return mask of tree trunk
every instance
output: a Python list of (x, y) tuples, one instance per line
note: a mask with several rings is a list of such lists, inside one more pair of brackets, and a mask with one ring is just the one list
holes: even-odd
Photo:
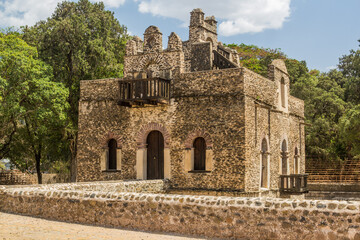
[(41, 155), (42, 154), (39, 153), (35, 154), (36, 168), (36, 169), (38, 181), (38, 184), (42, 184), (42, 175), (40, 167), (41, 161)]
[(76, 170), (76, 164), (77, 146), (77, 142), (78, 132), (76, 132), (76, 133), (72, 141), (74, 141), (70, 144), (74, 145), (71, 148), (71, 155), (70, 172), (70, 181), (72, 182), (76, 182), (77, 171)]

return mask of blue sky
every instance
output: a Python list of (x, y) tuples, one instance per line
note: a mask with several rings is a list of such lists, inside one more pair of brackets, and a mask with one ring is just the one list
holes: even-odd
[[(226, 43), (239, 43), (252, 44), (268, 48), (279, 48), (288, 55), (288, 57), (306, 61), (310, 69), (318, 69), (324, 72), (338, 65), (338, 58), (345, 54), (348, 54), (350, 49), (357, 49), (359, 44), (357, 41), (360, 37), (360, 0), (221, 0), (139, 0), (103, 0), (107, 9), (113, 11), (120, 23), (126, 25), (131, 33), (141, 37), (145, 29), (150, 25), (157, 25), (163, 33), (164, 47), (171, 32), (175, 32), (184, 40), (188, 40), (188, 22), (191, 9), (201, 7), (207, 16), (214, 15), (218, 19), (219, 41)], [(0, 27), (30, 25), (40, 20), (50, 16), (59, 0), (0, 0)]]

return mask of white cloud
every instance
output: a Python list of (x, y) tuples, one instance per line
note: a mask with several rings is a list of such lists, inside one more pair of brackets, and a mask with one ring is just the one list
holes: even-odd
[(220, 34), (227, 36), (244, 33), (253, 33), (260, 32), (266, 29), (277, 29), (281, 28), (284, 22), (290, 15), (290, 0), (214, 0), (138, 0), (134, 0), (139, 3), (139, 11), (143, 13), (151, 13), (155, 15), (176, 18), (187, 24), (189, 20), (189, 12), (195, 8), (202, 8), (206, 15), (215, 15), (219, 21), (219, 30)]
[[(37, 21), (46, 19), (51, 16), (55, 9), (58, 3), (62, 2), (62, 0), (6, 0), (0, 0), (0, 12), (1, 26), (15, 26), (17, 27), (25, 25), (34, 25)], [(102, 0), (106, 7), (111, 7), (116, 8), (123, 4), (124, 4), (125, 0)], [(89, 0), (92, 2), (99, 2), (99, 0)]]
[[(175, 18), (181, 20), (186, 27), (189, 22), (189, 14), (192, 9), (197, 8), (202, 8), (206, 15), (215, 15), (219, 23), (219, 34), (227, 36), (245, 33), (253, 33), (260, 32), (266, 29), (276, 29), (281, 28), (284, 22), (290, 15), (290, 0), (189, 0), (133, 0), (138, 4), (138, 8), (141, 13), (150, 13), (154, 15)], [(33, 25), (38, 21), (51, 16), (58, 2), (63, 0), (0, 0), (0, 18), (3, 26), (12, 26)], [(105, 7), (116, 8), (125, 3), (126, 0), (103, 0)], [(89, 0), (92, 2), (97, 2), (100, 0)]]
[(55, 8), (59, 0), (44, 0), (40, 1), (36, 0), (5, 0), (0, 3), (0, 18), (3, 23), (7, 26), (13, 26), (32, 25), (41, 19), (45, 19), (51, 15)]
[[(125, 0), (98, 0), (101, 1), (105, 4), (105, 7), (109, 7), (116, 8), (125, 3)], [(97, 2), (99, 1), (93, 0), (89, 0), (93, 2)]]

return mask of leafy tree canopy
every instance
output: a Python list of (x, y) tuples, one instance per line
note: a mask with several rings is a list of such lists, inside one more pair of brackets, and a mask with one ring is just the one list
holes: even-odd
[(55, 11), (49, 19), (38, 22), (34, 27), (23, 27), (24, 36), (24, 40), (33, 46), (37, 47), (40, 59), (41, 59), (52, 67), (54, 81), (64, 83), (69, 90), (69, 95), (68, 100), (70, 107), (68, 114), (68, 120), (71, 127), (67, 130), (68, 142), (73, 172), (75, 166), (74, 162), (76, 154), (77, 138), (78, 110), (78, 103), (80, 92), (80, 80), (96, 79), (114, 77), (121, 77), (123, 73), (123, 59), (125, 52), (125, 45), (128, 37), (126, 27), (120, 24), (111, 11), (106, 11), (103, 3), (92, 3), (87, 0), (80, 0), (77, 2), (70, 2), (66, 1), (59, 3)]
[(63, 134), (62, 133), (65, 126), (68, 91), (62, 83), (57, 83), (52, 81), (52, 71), (51, 67), (39, 59), (36, 48), (30, 46), (16, 34), (8, 33), (0, 33), (0, 127), (1, 131), (0, 148), (0, 158), (7, 157), (21, 170), (30, 170), (36, 167), (39, 183), (41, 183), (41, 163), (47, 160), (56, 160), (58, 155), (54, 154), (49, 158), (49, 153), (54, 149), (58, 149), (56, 142), (61, 142)]

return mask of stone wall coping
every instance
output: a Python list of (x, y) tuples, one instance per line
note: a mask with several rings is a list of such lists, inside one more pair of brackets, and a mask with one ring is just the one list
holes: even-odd
[(167, 180), (133, 180), (129, 181), (123, 180), (114, 180), (110, 181), (101, 181), (87, 182), (65, 183), (42, 184), (28, 185), (0, 185), (0, 191), (6, 189), (29, 189), (34, 190), (38, 189), (57, 190), (68, 190), (81, 188), (85, 190), (89, 188), (101, 186), (101, 187), (105, 188), (109, 186), (113, 187), (122, 186), (136, 186), (160, 184), (162, 185), (167, 182), (165, 181)]
[(241, 75), (243, 67), (238, 67), (236, 68), (219, 69), (213, 70), (207, 70), (192, 72), (187, 72), (181, 73), (181, 78), (183, 78), (187, 76), (188, 75), (197, 76), (210, 73), (211, 72), (213, 74), (218, 74), (219, 72), (221, 73), (236, 72), (234, 73), (239, 72)]
[(106, 79), (102, 79), (86, 80), (80, 80), (80, 84), (83, 85), (90, 84), (94, 84), (103, 82), (112, 81), (119, 81), (124, 79), (122, 78), (104, 78)]
[(0, 188), (0, 195), (9, 195), (13, 197), (31, 197), (60, 198), (79, 201), (87, 200), (119, 202), (154, 202), (166, 204), (207, 206), (220, 207), (251, 208), (285, 210), (301, 210), (325, 212), (344, 212), (357, 213), (360, 209), (360, 201), (354, 201), (322, 200), (298, 200), (274, 198), (248, 197), (207, 196), (178, 195), (155, 193), (118, 192), (104, 191), (65, 190), (40, 188), (34, 187), (26, 187), (22, 188)]

